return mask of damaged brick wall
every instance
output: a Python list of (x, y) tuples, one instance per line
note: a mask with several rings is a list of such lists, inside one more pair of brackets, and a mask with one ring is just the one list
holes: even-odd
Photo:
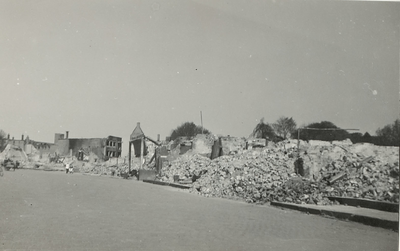
[(88, 161), (99, 161), (104, 160), (105, 154), (104, 150), (106, 145), (106, 139), (100, 138), (84, 138), (80, 139), (68, 139), (69, 143), (69, 147), (68, 152), (69, 155), (69, 150), (72, 150), (72, 156), (78, 157), (78, 153), (80, 149), (83, 149), (88, 152), (93, 153), (96, 157), (97, 155), (97, 160), (91, 160), (91, 159)]

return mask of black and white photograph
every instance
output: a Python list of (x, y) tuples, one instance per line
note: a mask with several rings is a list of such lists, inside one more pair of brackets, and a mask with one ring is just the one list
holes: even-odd
[(0, 0), (0, 251), (96, 251), (100, 250), (167, 251), (274, 251), (399, 250), (400, 56), (400, 1), (268, 0)]

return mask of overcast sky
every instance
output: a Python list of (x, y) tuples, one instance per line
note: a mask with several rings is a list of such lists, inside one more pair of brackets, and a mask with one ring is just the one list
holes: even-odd
[(110, 135), (123, 137), (125, 150), (129, 136), (139, 121), (146, 135), (156, 139), (158, 133), (163, 140), (174, 128), (187, 121), (200, 125), (200, 111), (202, 111), (204, 127), (216, 134), (236, 136), (248, 136), (262, 117), (269, 123), (273, 123), (281, 116), (293, 117), (299, 126), (314, 122), (330, 121), (342, 128), (356, 128), (374, 134), (376, 129), (390, 123), (399, 117), (399, 40), (400, 4), (395, 2), (259, 1), (234, 0), (230, 1), (138, 1), (124, 0), (102, 1), (98, 0), (36, 1), (0, 0), (0, 68), (1, 104), (0, 129), (20, 140), (22, 134), (36, 141), (53, 142), (54, 134), (69, 131), (71, 138), (106, 137)]

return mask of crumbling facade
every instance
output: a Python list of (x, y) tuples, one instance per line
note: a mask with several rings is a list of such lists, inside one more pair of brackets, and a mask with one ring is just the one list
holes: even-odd
[[(21, 139), (14, 139), (14, 137), (10, 138), (9, 134), (7, 137), (4, 141), (4, 146), (10, 145), (12, 149), (18, 149), (19, 152), (20, 150), (23, 157), (24, 155), (26, 160), (30, 156), (31, 156), (35, 155), (35, 159), (40, 159), (54, 153), (55, 152), (57, 148), (55, 144), (51, 143), (35, 141), (30, 139), (28, 135), (25, 139), (24, 135), (21, 136)], [(12, 154), (5, 154), (9, 156), (4, 156), (6, 157), (15, 158), (17, 157)]]
[(103, 138), (69, 138), (69, 133), (67, 130), (66, 134), (56, 133), (54, 139), (54, 143), (41, 142), (30, 140), (28, 136), (25, 139), (23, 134), (21, 140), (10, 139), (9, 135), (6, 141), (6, 145), (8, 144), (21, 150), (27, 158), (34, 160), (42, 160), (48, 158), (49, 160), (56, 159), (61, 156), (67, 157), (65, 156), (75, 157), (79, 160), (83, 160), (93, 162), (104, 161), (114, 157), (121, 157), (122, 151), (122, 137), (110, 136)]
[(109, 157), (121, 157), (122, 149), (122, 139), (119, 137), (112, 136), (108, 136), (106, 143), (105, 150), (105, 155)]
[(122, 151), (122, 137), (110, 136), (106, 138), (68, 138), (68, 131), (64, 139), (64, 134), (55, 134), (55, 144), (57, 145), (57, 149), (56, 153), (62, 156), (73, 156), (80, 160), (86, 160), (92, 162), (103, 161), (115, 157), (121, 157)]

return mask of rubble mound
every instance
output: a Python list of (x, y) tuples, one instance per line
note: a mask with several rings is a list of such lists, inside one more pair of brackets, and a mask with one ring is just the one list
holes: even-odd
[(399, 203), (399, 168), (398, 163), (396, 164), (383, 163), (378, 160), (374, 161), (373, 157), (369, 157), (359, 162), (343, 163), (345, 165), (337, 165), (333, 162), (325, 168), (321, 170), (323, 176), (322, 180), (326, 186), (324, 192), (327, 196), (337, 196), (357, 198), (361, 198)]
[(212, 161), (210, 159), (201, 155), (197, 153), (193, 153), (192, 151), (189, 151), (185, 154), (180, 156), (176, 159), (170, 162), (169, 166), (163, 168), (162, 173), (159, 179), (164, 182), (174, 182), (174, 176), (178, 176), (180, 180), (190, 179), (200, 176), (200, 174), (204, 174), (208, 171), (208, 167)]
[(292, 168), (294, 160), (286, 151), (276, 150), (265, 148), (259, 149), (239, 151), (237, 154), (222, 156), (213, 160), (207, 158), (197, 154), (186, 154), (171, 162), (169, 167), (162, 173), (161, 180), (170, 182), (174, 181), (172, 176), (179, 176), (180, 179), (188, 179), (192, 178), (193, 182), (191, 192), (198, 193), (205, 196), (211, 196), (229, 198), (243, 199), (249, 202), (268, 201), (271, 195), (271, 192), (280, 188), (283, 182), (296, 175)]
[(86, 173), (103, 175), (114, 176), (122, 176), (122, 174), (127, 173), (129, 168), (127, 164), (112, 165), (110, 166), (103, 163), (104, 164), (96, 164), (86, 163), (80, 167), (79, 170), (80, 173)]
[[(340, 142), (324, 144), (301, 142), (302, 155), (297, 159), (297, 150), (292, 142), (281, 142), (277, 144), (270, 144), (266, 147), (249, 150), (242, 150), (233, 155), (227, 155), (211, 160), (200, 155), (188, 152), (171, 162), (169, 167), (162, 170), (160, 181), (175, 182), (174, 176), (183, 181), (192, 180), (190, 191), (207, 197), (218, 197), (244, 200), (250, 203), (263, 203), (271, 201), (289, 202), (301, 204), (314, 204), (325, 205), (334, 203), (327, 198), (331, 196), (337, 196), (357, 198), (361, 198), (399, 203), (399, 176), (398, 147), (383, 147), (361, 144), (354, 145), (344, 144)], [(299, 159), (304, 172), (304, 177), (300, 177), (295, 171), (295, 161), (299, 166)]]
[(192, 191), (207, 196), (214, 196), (226, 198), (231, 198), (243, 200), (249, 203), (270, 201), (272, 195), (279, 191), (284, 183), (292, 177), (296, 176), (292, 168), (294, 160), (287, 153), (280, 151), (274, 151), (270, 149), (245, 150), (241, 153), (233, 155), (223, 156), (212, 161), (208, 168), (209, 171), (202, 176), (193, 184)]

